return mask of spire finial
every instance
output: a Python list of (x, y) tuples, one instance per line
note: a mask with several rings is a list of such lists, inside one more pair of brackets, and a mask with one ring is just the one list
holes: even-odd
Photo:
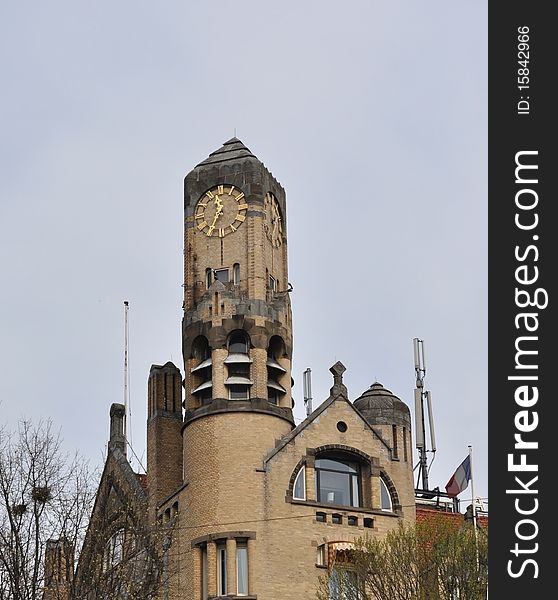
[(341, 394), (347, 397), (348, 391), (346, 387), (343, 382), (343, 374), (346, 370), (346, 367), (339, 360), (329, 369), (333, 376), (334, 381), (333, 386), (330, 390), (331, 396), (336, 396)]

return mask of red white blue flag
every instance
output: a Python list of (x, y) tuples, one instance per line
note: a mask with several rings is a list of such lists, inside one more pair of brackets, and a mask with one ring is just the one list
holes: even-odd
[(455, 497), (468, 487), (469, 480), (471, 479), (471, 471), (470, 454), (459, 466), (448, 482), (445, 487), (447, 494), (451, 497)]

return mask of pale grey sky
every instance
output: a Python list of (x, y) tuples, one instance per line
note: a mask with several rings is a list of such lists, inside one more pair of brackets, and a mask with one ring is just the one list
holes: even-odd
[(132, 444), (145, 463), (146, 382), (151, 364), (172, 360), (181, 368), (181, 319), (183, 176), (235, 133), (280, 180), (287, 192), (290, 280), (293, 286), (295, 409), (297, 422), (303, 418), (302, 370), (312, 368), (314, 407), (326, 398), (332, 381), (328, 368), (338, 359), (348, 368), (344, 377), (353, 401), (376, 379), (412, 405), (414, 382), (412, 337), (425, 339), (428, 365), (426, 384), (433, 394), (438, 451), (430, 472), (430, 484), (442, 488), (473, 444), (476, 495), (487, 496), (487, 1), (460, 2), (400, 0), (263, 2), (254, 0), (178, 2), (51, 0), (47, 3), (7, 2), (0, 6), (1, 125), (0, 238), (1, 309), (0, 314), (0, 419), (13, 428), (19, 418), (53, 418), (69, 451), (77, 448), (99, 464), (108, 435), (109, 404), (123, 401), (123, 300), (130, 301)]

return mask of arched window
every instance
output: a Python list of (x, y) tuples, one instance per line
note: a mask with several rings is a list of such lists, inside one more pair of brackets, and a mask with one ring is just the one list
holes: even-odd
[(357, 507), (361, 505), (361, 496), (360, 465), (356, 462), (342, 456), (328, 455), (317, 458), (315, 462), (316, 482), (316, 495), (318, 502)]
[(209, 289), (213, 282), (214, 277), (213, 276), (213, 271), (211, 268), (207, 268), (205, 272), (205, 278), (206, 288)]
[(123, 554), (125, 534), (124, 529), (119, 529), (110, 537), (105, 546), (103, 561), (103, 569), (106, 571), (118, 565), (123, 560)]
[(239, 285), (240, 281), (240, 264), (236, 262), (233, 266), (233, 281), (234, 285)]
[(293, 486), (293, 499), (306, 500), (305, 485), (305, 466), (302, 466), (296, 476)]
[(229, 354), (239, 353), (248, 354), (248, 343), (246, 335), (242, 332), (234, 332), (229, 339), (228, 346)]
[(250, 366), (252, 361), (249, 355), (249, 340), (247, 334), (242, 331), (235, 331), (230, 336), (228, 342), (228, 355), (224, 362), (227, 366), (228, 376), (225, 383), (229, 391), (229, 399), (234, 400), (248, 399), (250, 396), (250, 387), (253, 383), (250, 378)]
[(392, 499), (391, 494), (386, 483), (382, 477), (380, 477), (380, 488), (381, 510), (386, 511), (393, 512), (393, 503)]
[(212, 367), (211, 350), (207, 339), (203, 336), (198, 336), (194, 341), (192, 345), (192, 357), (196, 359), (191, 370), (192, 378), (192, 394), (199, 400), (201, 404), (207, 404), (212, 399)]
[(268, 401), (273, 404), (278, 405), (286, 393), (286, 390), (281, 381), (287, 370), (279, 363), (277, 359), (283, 356), (285, 352), (285, 347), (282, 338), (278, 336), (273, 336), (270, 340), (267, 353), (267, 383)]

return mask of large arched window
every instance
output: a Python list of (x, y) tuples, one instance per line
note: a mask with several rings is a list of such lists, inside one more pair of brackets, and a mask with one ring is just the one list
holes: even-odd
[(361, 500), (360, 465), (356, 462), (344, 457), (338, 457), (334, 455), (325, 455), (317, 458), (315, 462), (316, 482), (316, 495), (318, 502), (357, 507), (361, 505)]

